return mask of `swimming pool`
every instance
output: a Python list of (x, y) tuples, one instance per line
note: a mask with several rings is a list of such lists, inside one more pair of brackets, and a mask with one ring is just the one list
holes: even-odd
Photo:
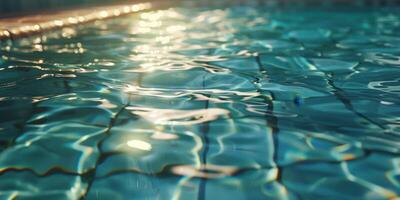
[(292, 7), (266, 6), (256, 4), (212, 6), (183, 3), (171, 8), (156, 10), (64, 29), (60, 31), (1, 43), (0, 72), (0, 199), (222, 199), (397, 199), (400, 192), (400, 21), (397, 8)]

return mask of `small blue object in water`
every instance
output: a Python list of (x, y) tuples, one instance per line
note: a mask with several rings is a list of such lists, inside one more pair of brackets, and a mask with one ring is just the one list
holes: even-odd
[(300, 106), (301, 102), (302, 104), (302, 100), (299, 96), (295, 96), (294, 101), (293, 101), (296, 106)]

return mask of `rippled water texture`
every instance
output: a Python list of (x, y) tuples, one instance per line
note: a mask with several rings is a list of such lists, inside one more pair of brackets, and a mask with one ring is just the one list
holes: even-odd
[(228, 8), (200, 7), (179, 7), (153, 11), (81, 26), (39, 36), (1, 44), (0, 70), (0, 199), (101, 199), (105, 200), (150, 199), (232, 199), (236, 200), (281, 199), (397, 199), (400, 192), (400, 21), (397, 10), (324, 10), (312, 8), (299, 10), (236, 6)]

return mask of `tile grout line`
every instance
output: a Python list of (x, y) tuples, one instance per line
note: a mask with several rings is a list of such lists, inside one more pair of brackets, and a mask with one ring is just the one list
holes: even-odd
[[(276, 99), (274, 94), (272, 91), (268, 91), (272, 97), (268, 98), (263, 98), (265, 103), (267, 103), (267, 108), (266, 112), (271, 114), (265, 116), (266, 122), (267, 127), (271, 128), (272, 139), (273, 145), (273, 154), (272, 156), (273, 162), (275, 166), (274, 166), (277, 170), (277, 174), (275, 180), (286, 189), (286, 187), (282, 182), (282, 177), (281, 177), (283, 169), (282, 167), (278, 165), (278, 161), (279, 141), (278, 136), (280, 130), (278, 126), (278, 119), (274, 114), (274, 102), (272, 102)], [(255, 60), (259, 68), (259, 72), (261, 73), (264, 71), (263, 66), (260, 55), (257, 54), (255, 57)], [(258, 86), (258, 92), (260, 92), (260, 88)], [(261, 81), (259, 77), (257, 81)], [(301, 199), (297, 194), (296, 196), (300, 199)]]
[(335, 97), (342, 102), (342, 103), (349, 111), (353, 113), (357, 116), (380, 128), (380, 129), (385, 130), (386, 128), (385, 126), (371, 119), (365, 115), (357, 111), (354, 107), (351, 102), (352, 101), (345, 97), (345, 91), (344, 91), (340, 88), (336, 86), (333, 79), (333, 75), (331, 75), (324, 73), (328, 84), (334, 90), (333, 92)]
[(98, 166), (103, 160), (104, 159), (102, 155), (101, 148), (102, 143), (107, 139), (110, 134), (111, 129), (114, 127), (115, 123), (120, 115), (124, 110), (125, 108), (129, 106), (132, 95), (130, 92), (127, 99), (127, 103), (125, 104), (121, 107), (113, 118), (111, 118), (107, 129), (104, 133), (104, 137), (101, 139), (97, 145), (100, 155), (95, 164), (95, 168), (93, 168), (91, 173), (89, 173), (83, 174), (89, 177), (81, 177), (90, 179), (87, 181), (89, 182), (87, 188), (85, 192), (79, 199), (84, 200), (82, 199), (86, 199), (87, 195), (89, 192), (91, 188), (93, 183), (95, 180), (97, 168)]
[[(202, 165), (200, 166), (200, 170), (202, 170), (206, 169), (207, 165), (207, 155), (209, 151), (209, 142), (210, 142), (208, 137), (209, 129), (209, 122), (207, 121), (208, 122), (204, 122), (201, 128), (201, 131), (203, 136), (204, 144), (204, 149), (201, 155), (201, 159)], [(206, 189), (207, 179), (206, 177), (202, 177), (200, 178), (199, 189), (197, 199), (200, 200), (205, 200), (206, 198)], [(208, 109), (209, 107), (209, 101), (207, 98), (207, 100), (204, 106), (204, 109)], [(205, 78), (207, 74), (203, 77), (203, 87), (205, 90), (206, 86), (206, 82)], [(204, 96), (207, 96), (209, 98), (211, 95), (207, 94)]]

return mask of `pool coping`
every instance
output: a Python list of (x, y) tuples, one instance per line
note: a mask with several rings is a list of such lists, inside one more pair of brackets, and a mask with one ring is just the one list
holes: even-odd
[(66, 27), (74, 26), (95, 21), (118, 17), (152, 9), (154, 5), (150, 2), (143, 2), (139, 3), (135, 3), (101, 6), (95, 6), (83, 8), (48, 12), (28, 15), (17, 17), (4, 18), (0, 19), (0, 41), (7, 40), (14, 40), (20, 38), (34, 35)]

